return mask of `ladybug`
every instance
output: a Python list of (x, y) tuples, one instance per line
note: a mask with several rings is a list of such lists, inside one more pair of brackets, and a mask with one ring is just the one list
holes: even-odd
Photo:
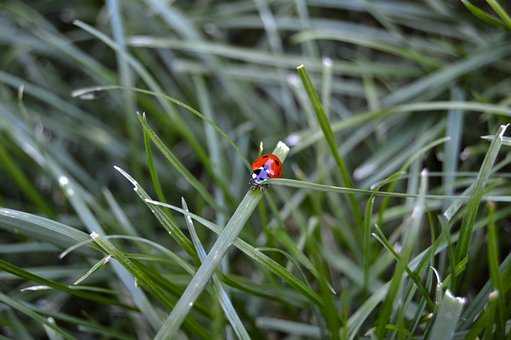
[(251, 164), (252, 172), (251, 178), (249, 182), (252, 189), (262, 189), (262, 186), (268, 179), (281, 177), (283, 168), (282, 163), (279, 158), (275, 154), (269, 153), (270, 154), (265, 154), (259, 157)]

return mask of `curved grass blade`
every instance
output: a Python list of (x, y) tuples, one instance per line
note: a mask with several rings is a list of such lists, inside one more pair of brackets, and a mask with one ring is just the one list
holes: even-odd
[[(291, 287), (293, 287), (299, 291), (313, 303), (317, 305), (321, 305), (321, 301), (318, 295), (304, 283), (298, 279), (285, 268), (262, 252), (260, 248), (255, 248), (246, 242), (239, 238), (233, 242), (233, 245), (256, 262), (262, 265), (265, 269), (286, 281)], [(223, 229), (215, 224), (199, 216), (175, 206), (152, 200), (147, 200), (147, 203), (157, 206), (165, 207), (189, 216), (194, 220), (203, 225), (217, 234), (220, 235)]]
[(21, 233), (35, 239), (44, 241), (55, 245), (62, 248), (66, 248), (78, 242), (86, 241), (88, 238), (87, 234), (77, 229), (55, 221), (43, 217), (20, 211), (4, 208), (0, 208), (0, 228), (15, 233)]
[(25, 270), (15, 265), (0, 259), (0, 268), (1, 270), (12, 274), (27, 281), (35, 282), (35, 283), (55, 289), (80, 298), (107, 305), (118, 305), (128, 309), (135, 310), (133, 307), (122, 304), (115, 300), (96, 293), (88, 292), (81, 290), (74, 289), (74, 287), (63, 284), (59, 282), (48, 279)]
[(151, 199), (144, 189), (140, 186), (138, 182), (125, 171), (118, 166), (114, 166), (114, 169), (120, 173), (124, 177), (133, 185), (133, 189), (137, 195), (148, 207), (165, 229), (172, 238), (194, 259), (196, 255), (192, 242), (188, 238), (182, 231), (174, 222), (165, 211), (156, 206), (151, 206), (146, 201)]
[[(92, 232), (90, 236), (99, 247), (106, 253), (112, 256), (116, 260), (125, 268), (135, 276), (137, 286), (139, 284), (146, 289), (162, 303), (167, 306), (173, 305), (173, 299), (171, 299), (168, 292), (164, 289), (162, 281), (156, 282), (142, 266), (137, 262), (129, 258), (126, 254), (116, 247), (110, 242), (110, 241), (96, 233)], [(203, 337), (207, 336), (205, 329), (192, 318), (188, 318), (185, 322), (185, 325), (193, 332)]]
[[(142, 64), (125, 51), (121, 50), (118, 44), (113, 41), (107, 36), (101, 32), (79, 20), (75, 20), (73, 24), (94, 36), (103, 42), (108, 46), (124, 57), (126, 61), (133, 69), (141, 77), (151, 90), (158, 92), (163, 92), (156, 81), (144, 67)], [(170, 117), (177, 132), (183, 135), (183, 136), (194, 150), (207, 168), (209, 168), (208, 158), (204, 150), (191, 131), (192, 131), (182, 119), (174, 107), (165, 101), (158, 98), (160, 103)]]
[(108, 255), (104, 257), (90, 268), (89, 271), (77, 279), (73, 284), (73, 285), (77, 285), (79, 284), (85, 280), (95, 272), (104, 266), (110, 261), (111, 257), (112, 256)]
[(72, 340), (76, 338), (66, 331), (57, 326), (54, 322), (52, 323), (47, 319), (39, 315), (39, 314), (28, 308), (23, 304), (12, 298), (0, 292), (0, 301), (8, 305), (14, 309), (28, 316), (38, 322), (50, 328), (66, 339)]
[[(190, 106), (176, 99), (161, 92), (142, 89), (134, 87), (130, 88), (125, 88), (121, 86), (113, 85), (108, 86), (98, 86), (83, 88), (73, 91), (72, 96), (75, 97), (85, 96), (92, 93), (101, 91), (120, 90), (124, 89), (152, 96), (157, 98), (159, 97), (168, 101), (184, 109), (202, 120), (211, 126), (231, 145), (238, 155), (244, 162), (249, 169), (250, 164), (233, 140), (229, 136), (212, 118), (207, 116)], [(511, 109), (510, 114), (511, 116)]]

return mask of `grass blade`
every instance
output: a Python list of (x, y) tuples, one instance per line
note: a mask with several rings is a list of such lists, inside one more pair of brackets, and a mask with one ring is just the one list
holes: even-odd
[(114, 166), (115, 171), (116, 170), (123, 176), (133, 185), (133, 189), (137, 195), (148, 207), (165, 229), (170, 236), (193, 258), (197, 255), (196, 254), (192, 242), (188, 238), (174, 222), (167, 213), (158, 207), (148, 206), (147, 200), (151, 199), (150, 197), (137, 181), (132, 177), (125, 171), (118, 166)]
[(413, 253), (418, 238), (423, 216), (425, 209), (425, 196), (427, 192), (427, 171), (423, 170), (421, 174), (421, 180), (419, 196), (414, 206), (412, 214), (404, 223), (407, 228), (404, 236), (403, 245), (403, 249), (401, 253), (401, 261), (397, 263), (392, 279), (390, 283), (390, 287), (376, 323), (376, 333), (378, 337), (383, 338), (386, 333), (386, 326), (391, 319), (394, 304), (403, 279), (403, 275)]
[(489, 51), (485, 50), (466, 59), (453, 64), (447, 65), (443, 68), (427, 76), (401, 88), (394, 92), (389, 96), (385, 98), (382, 102), (384, 106), (391, 106), (408, 101), (422, 94), (427, 91), (435, 90), (435, 91), (446, 86), (459, 77), (465, 74), (491, 64), (507, 56), (511, 53), (511, 49), (507, 46), (498, 46)]
[[(279, 277), (300, 292), (314, 304), (321, 305), (321, 301), (318, 295), (307, 285), (298, 279), (285, 268), (262, 252), (261, 249), (255, 248), (243, 240), (238, 238), (233, 243), (239, 250), (261, 265), (265, 269)], [(166, 207), (190, 217), (214, 232), (219, 235), (222, 233), (223, 229), (215, 224), (199, 216), (172, 205), (150, 200), (147, 200), (147, 203), (157, 206)]]
[(428, 338), (432, 340), (443, 339), (447, 340), (452, 339), (465, 302), (467, 301), (463, 298), (453, 296), (451, 292), (447, 290), (444, 295), (441, 302), (431, 331)]
[(511, 18), (507, 12), (505, 10), (499, 3), (497, 0), (486, 0), (486, 1), (490, 6), (497, 14), (508, 29), (511, 29)]
[(505, 26), (505, 24), (498, 18), (497, 18), (474, 5), (468, 0), (461, 0), (462, 4), (476, 17), (485, 22), (491, 25), (499, 27)]
[[(48, 325), (44, 324), (43, 326), (47, 335), (49, 339), (50, 340), (62, 340), (63, 338), (60, 334), (50, 327)], [(55, 320), (51, 317), (47, 318), (48, 323), (52, 324), (52, 325), (56, 326)]]
[(495, 204), (489, 201), (488, 206), (488, 249), (488, 259), (491, 281), (495, 289), (496, 293), (497, 316), (496, 321), (496, 337), (501, 338), (505, 337), (506, 320), (507, 310), (505, 300), (505, 289), (502, 275), (499, 268), (500, 261), (499, 256), (498, 235), (495, 224)]
[[(447, 119), (447, 127), (446, 136), (450, 138), (448, 142), (445, 145), (444, 149), (445, 155), (445, 159), (443, 163), (443, 170), (445, 173), (443, 180), (445, 189), (444, 191), (446, 195), (452, 195), (454, 192), (454, 174), (457, 170), (458, 166), (458, 158), (463, 130), (463, 119), (464, 113), (460, 110), (450, 110)], [(451, 95), (453, 99), (459, 101), (464, 99), (464, 93), (458, 88), (451, 89)]]
[(72, 284), (77, 285), (79, 284), (85, 280), (95, 272), (104, 266), (110, 261), (111, 257), (112, 256), (108, 255), (104, 257), (90, 268), (90, 270), (79, 278)]
[[(153, 277), (149, 275), (139, 263), (134, 260), (131, 260), (126, 254), (116, 247), (104, 237), (102, 237), (98, 234), (93, 232), (90, 236), (94, 241), (103, 251), (111, 256), (121, 264), (125, 268), (135, 276), (135, 285), (139, 284), (146, 289), (160, 301), (167, 306), (171, 306), (174, 302), (167, 292), (162, 285), (163, 281), (161, 275), (158, 279), (161, 281), (156, 281)], [(189, 318), (185, 323), (186, 327), (195, 333), (201, 336), (206, 336), (207, 332), (193, 319)]]
[[(234, 331), (240, 340), (249, 340), (250, 337), (232, 303), (219, 278), (215, 273), (212, 277), (214, 282), (215, 293), (218, 297), (220, 303), (225, 314), (232, 326)], [(204, 261), (207, 256), (206, 252), (194, 228), (192, 219), (189, 215), (185, 215), (185, 220), (193, 242), (196, 249), (199, 255), (201, 262)], [(183, 197), (182, 202), (183, 210), (188, 211), (188, 207)]]
[(47, 319), (41, 316), (37, 313), (28, 308), (22, 303), (0, 292), (0, 301), (8, 305), (14, 309), (28, 316), (38, 322), (48, 327), (53, 330), (66, 339), (76, 339), (71, 334), (57, 326), (54, 322), (52, 323)]
[[(107, 36), (84, 22), (77, 20), (73, 23), (78, 27), (89, 33), (102, 41), (124, 57), (126, 61), (148, 86), (153, 91), (159, 93), (163, 92), (157, 82), (143, 66), (139, 61), (134, 58), (129, 54), (121, 49), (118, 44), (113, 41)], [(175, 108), (161, 98), (158, 99), (160, 103), (170, 117), (174, 126), (176, 131), (181, 134), (189, 142), (191, 147), (196, 151), (199, 157), (203, 160), (206, 167), (208, 166), (208, 159), (205, 152), (200, 144), (191, 132), (192, 131), (181, 118)]]
[[(117, 67), (119, 75), (119, 83), (126, 88), (132, 87), (133, 83), (133, 76), (126, 57), (128, 55), (126, 45), (123, 20), (121, 13), (121, 5), (119, 0), (108, 0), (107, 5), (111, 19), (112, 33), (115, 41), (118, 47), (116, 54)], [(136, 152), (139, 139), (135, 117), (132, 113), (135, 112), (135, 101), (132, 91), (124, 90), (122, 94), (123, 98), (124, 111), (126, 115), (127, 126), (131, 143), (130, 147), (132, 152)]]
[(156, 133), (149, 125), (146, 118), (145, 114), (139, 115), (138, 114), (138, 118), (140, 123), (143, 129), (169, 162), (188, 182), (203, 198), (209, 204), (215, 208), (220, 209), (220, 208), (214, 199), (204, 187), (199, 180), (196, 179), (193, 175), (172, 152), (163, 142)]
[(79, 230), (61, 223), (43, 217), (15, 210), (4, 208), (0, 208), (0, 228), (15, 233), (21, 233), (25, 235), (29, 235), (33, 238), (53, 244), (62, 248), (66, 248), (80, 242), (87, 240), (88, 238), (87, 234)]
[[(297, 69), (307, 94), (316, 114), (316, 117), (325, 137), (327, 143), (339, 169), (344, 185), (349, 188), (353, 187), (351, 176), (345, 163), (339, 152), (331, 125), (322, 105), (321, 100), (303, 64), (296, 68)], [(357, 225), (362, 225), (362, 215), (358, 203), (354, 194), (348, 196), (354, 218)]]
[[(174, 308), (156, 335), (155, 339), (160, 340), (172, 338), (177, 334), (178, 329), (200, 294), (204, 289), (223, 256), (228, 249), (239, 234), (250, 216), (262, 197), (261, 191), (250, 190), (245, 196), (212, 247), (208, 255), (199, 268)], [(290, 148), (280, 141), (273, 153), (277, 155), (283, 163)]]
[(462, 226), (460, 232), (460, 237), (456, 249), (456, 260), (458, 264), (468, 256), (469, 247), (473, 232), (474, 225), (481, 200), (484, 193), (486, 184), (490, 175), (502, 143), (502, 138), (507, 128), (507, 125), (501, 125), (486, 154), (482, 164), (477, 178), (473, 185), (473, 190), (470, 198), (467, 204), (467, 213), (463, 217)]
[(51, 280), (33, 273), (32, 273), (4, 260), (0, 260), (0, 269), (5, 272), (9, 273), (27, 281), (34, 282), (40, 285), (50, 287), (56, 290), (61, 291), (74, 296), (106, 305), (119, 305), (129, 309), (133, 309), (133, 307), (127, 306), (120, 303), (114, 299), (109, 298), (102, 295), (90, 292), (74, 289), (76, 287), (69, 286), (56, 281)]

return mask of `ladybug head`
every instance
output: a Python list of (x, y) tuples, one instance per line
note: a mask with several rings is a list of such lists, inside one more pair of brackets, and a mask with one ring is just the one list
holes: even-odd
[(252, 175), (251, 174), (250, 184), (253, 185), (258, 185), (262, 184), (266, 181), (271, 177), (269, 172), (268, 171), (265, 167), (259, 167), (261, 168), (254, 169)]

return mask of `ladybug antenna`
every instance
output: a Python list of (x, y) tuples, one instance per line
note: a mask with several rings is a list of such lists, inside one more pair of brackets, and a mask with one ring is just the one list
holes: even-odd
[(258, 156), (261, 156), (264, 150), (264, 146), (263, 141), (260, 141), (259, 145)]

